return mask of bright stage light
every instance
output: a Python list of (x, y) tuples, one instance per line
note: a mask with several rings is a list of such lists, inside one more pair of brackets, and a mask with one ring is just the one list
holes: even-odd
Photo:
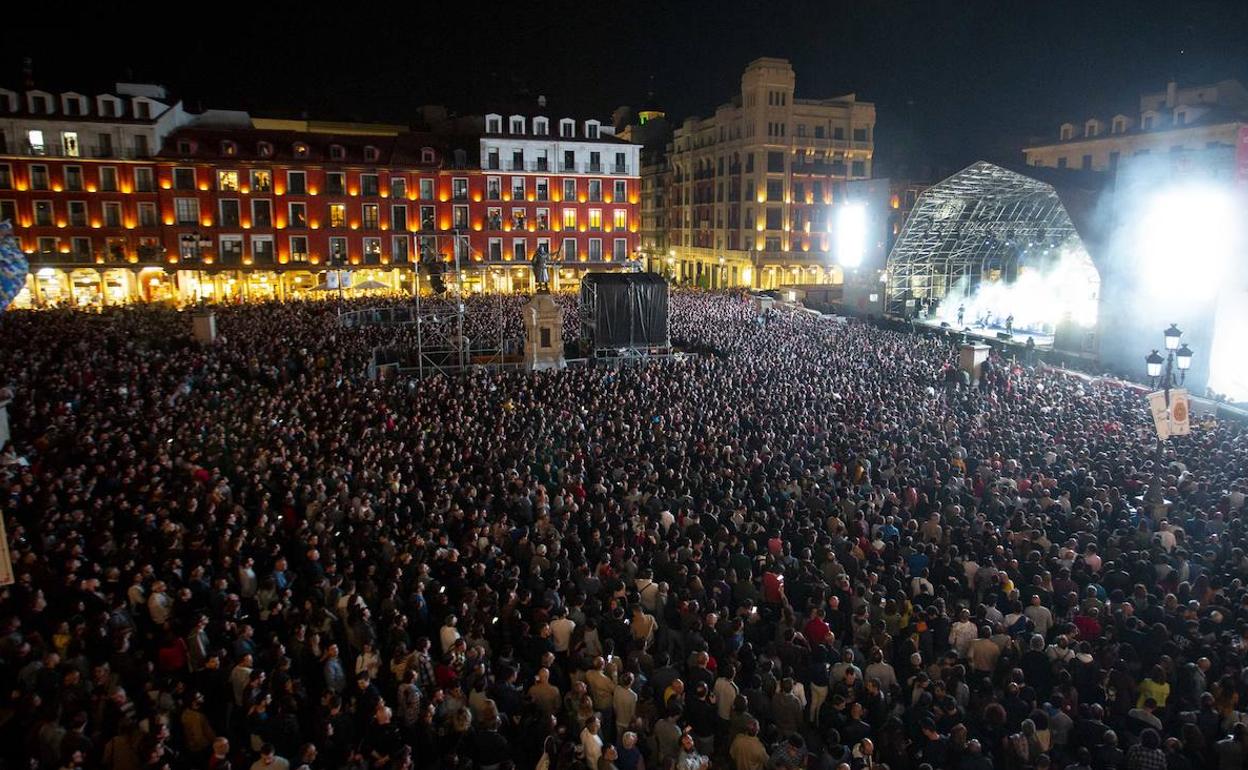
[(1239, 218), (1233, 196), (1225, 190), (1208, 186), (1182, 186), (1160, 192), (1145, 204), (1139, 224), (1137, 244), (1143, 280), (1156, 293), (1178, 295), (1195, 299), (1206, 299), (1215, 295), (1229, 268), (1236, 238)]
[(867, 242), (867, 214), (865, 205), (860, 203), (850, 203), (840, 207), (837, 211), (836, 220), (836, 250), (837, 258), (841, 265), (848, 268), (858, 267), (864, 259)]

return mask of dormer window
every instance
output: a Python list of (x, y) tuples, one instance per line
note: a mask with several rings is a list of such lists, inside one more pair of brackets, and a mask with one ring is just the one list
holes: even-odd
[(364, 158), (366, 162), (376, 162), (379, 157), (379, 151), (376, 147), (370, 146), (366, 146), (364, 149)]
[(345, 148), (341, 145), (333, 144), (329, 148), (329, 153), (330, 159), (340, 161), (346, 158)]
[(293, 153), (296, 158), (307, 158), (309, 154), (309, 149), (307, 143), (297, 142), (293, 146)]
[(1186, 111), (1175, 111), (1175, 126), (1183, 126), (1187, 124), (1187, 120), (1188, 116)]
[(1142, 128), (1145, 130), (1149, 130), (1153, 129), (1154, 125), (1154, 115), (1151, 114), (1143, 116), (1142, 122)]
[(273, 154), (273, 146), (271, 143), (262, 141), (257, 144), (257, 154), (263, 158), (270, 158)]
[(549, 123), (547, 118), (543, 117), (538, 117), (533, 119), (533, 133), (536, 135), (547, 135), (549, 132)]
[(1063, 124), (1060, 128), (1060, 139), (1063, 141), (1067, 141), (1073, 138), (1073, 125), (1069, 124)]
[(30, 112), (37, 114), (47, 114), (51, 112), (49, 99), (46, 95), (38, 94), (30, 94), (29, 98)]
[(119, 113), (119, 104), (117, 100), (111, 97), (106, 96), (99, 99), (99, 112), (101, 117), (118, 117)]
[(575, 122), (570, 119), (564, 119), (560, 121), (559, 128), (559, 134), (561, 138), (575, 138)]
[(135, 114), (135, 118), (146, 120), (151, 118), (151, 104), (145, 100), (135, 100), (134, 104)]
[(63, 111), (66, 116), (81, 116), (84, 112), (82, 98), (75, 96), (63, 96)]
[(488, 115), (486, 118), (486, 129), (487, 133), (497, 134), (502, 132), (501, 125), (502, 125), (501, 116), (495, 115)]
[(1126, 120), (1122, 117), (1115, 117), (1112, 123), (1112, 133), (1117, 134), (1121, 134), (1126, 132)]
[(226, 157), (233, 157), (237, 155), (238, 151), (237, 144), (232, 141), (226, 140), (221, 142), (221, 154)]
[(1085, 137), (1097, 137), (1100, 132), (1100, 123), (1096, 120), (1089, 120), (1085, 125)]
[(435, 163), (435, 151), (431, 148), (426, 147), (421, 149), (421, 162), (424, 164), (431, 164)]
[(599, 138), (599, 122), (595, 121), (587, 121), (585, 125), (585, 134), (586, 138), (595, 139)]
[(514, 116), (510, 118), (510, 133), (513, 134), (520, 135), (525, 133), (525, 121), (524, 117)]
[(178, 154), (182, 156), (188, 156), (193, 154), (195, 150), (195, 143), (190, 140), (183, 139), (178, 141), (177, 146)]

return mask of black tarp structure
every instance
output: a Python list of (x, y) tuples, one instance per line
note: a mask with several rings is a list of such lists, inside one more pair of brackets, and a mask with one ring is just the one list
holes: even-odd
[(635, 273), (587, 273), (581, 282), (582, 334), (589, 339), (594, 349), (649, 348), (670, 347), (669, 328), (669, 287), (666, 279), (656, 273), (639, 272)]

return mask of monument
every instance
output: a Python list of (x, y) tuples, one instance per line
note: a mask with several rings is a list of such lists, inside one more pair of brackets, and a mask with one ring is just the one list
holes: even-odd
[(522, 310), (526, 334), (524, 356), (525, 368), (531, 371), (566, 368), (562, 335), (564, 311), (549, 292), (549, 253), (545, 244), (539, 246), (532, 260), (532, 268), (537, 291)]

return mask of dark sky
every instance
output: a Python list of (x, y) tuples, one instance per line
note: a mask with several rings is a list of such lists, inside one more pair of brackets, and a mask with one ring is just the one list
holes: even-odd
[[(1013, 161), (1026, 137), (1055, 132), (1058, 122), (1133, 104), (1139, 89), (1160, 89), (1171, 75), (1183, 82), (1235, 77), (1248, 81), (1248, 0), (878, 0), (803, 2), (724, 0), (717, 2), (476, 2), (333, 3), (332, 12), (317, 12), (312, 5), (254, 1), (248, 5), (167, 3), (145, 13), (141, 2), (83, 11), (73, 22), (56, 13), (32, 24), (12, 20), (5, 30), (0, 83), (18, 83), (21, 56), (33, 56), (36, 82), (51, 88), (94, 85), (125, 76), (166, 83), (195, 105), (247, 108), (254, 113), (407, 122), (417, 104), (438, 103), (470, 113), (520, 89), (547, 95), (573, 113), (609, 116), (614, 107), (643, 102), (652, 82), (658, 100), (676, 117), (708, 113), (735, 93), (743, 66), (756, 56), (783, 56), (794, 61), (799, 97), (822, 97), (852, 91), (877, 104), (877, 157), (884, 172), (943, 173), (980, 157)], [(150, 30), (120, 24), (143, 17), (168, 21)], [(184, 21), (175, 9), (193, 11)]]

